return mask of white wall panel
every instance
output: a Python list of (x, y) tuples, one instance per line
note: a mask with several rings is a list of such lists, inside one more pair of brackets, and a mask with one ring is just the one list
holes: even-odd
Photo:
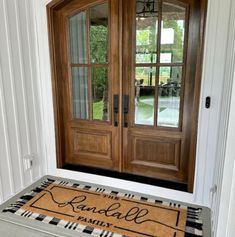
[[(36, 179), (40, 178), (45, 172), (42, 165), (43, 161), (42, 156), (42, 139), (40, 129), (41, 125), (40, 108), (38, 93), (38, 81), (37, 77), (35, 25), (31, 2), (30, 0), (0, 0), (0, 94), (0, 203), (31, 183)], [(24, 164), (24, 157), (33, 158), (33, 165), (30, 169), (26, 170)]]
[[(23, 65), (25, 77), (25, 92), (28, 99), (27, 104), (28, 114), (27, 112), (28, 120), (28, 126), (30, 127), (28, 135), (29, 137), (29, 149), (28, 154), (35, 154), (34, 164), (32, 171), (33, 177), (39, 177), (41, 172), (40, 169), (40, 160), (41, 156), (39, 155), (40, 151), (39, 146), (38, 125), (38, 118), (40, 118), (37, 111), (39, 107), (38, 103), (37, 94), (35, 91), (37, 91), (37, 75), (35, 69), (36, 60), (35, 55), (35, 50), (34, 43), (35, 45), (35, 40), (31, 31), (30, 27), (36, 27), (29, 24), (33, 23), (33, 18), (30, 14), (30, 10), (29, 7), (30, 1), (20, 1), (16, 0), (17, 2), (17, 6), (19, 13), (19, 24), (21, 28), (22, 48), (23, 53), (24, 51), (23, 60)], [(23, 154), (27, 156), (27, 153)]]
[(7, 126), (6, 116), (5, 107), (5, 101), (3, 93), (4, 89), (3, 88), (3, 79), (1, 67), (1, 60), (0, 63), (0, 135), (0, 149), (1, 153), (0, 154), (0, 169), (1, 189), (1, 199), (4, 200), (4, 198), (10, 197), (13, 191), (13, 178), (11, 161), (8, 135)]
[(41, 177), (46, 170), (46, 158), (43, 152), (43, 148), (42, 146), (45, 142), (42, 138), (42, 133), (44, 132), (42, 129), (42, 119), (41, 121), (42, 116), (40, 106), (41, 101), (39, 81), (37, 64), (38, 60), (38, 56), (36, 51), (37, 47), (36, 29), (36, 25), (33, 6), (34, 7), (32, 0), (25, 0), (25, 3), (27, 15), (27, 20), (29, 47), (30, 51), (29, 51), (31, 70), (31, 84), (33, 103), (33, 107), (32, 105), (33, 110), (30, 114), (30, 120), (31, 126), (35, 128), (30, 130), (31, 134), (31, 137), (34, 137), (36, 142), (32, 146), (32, 150), (35, 155), (36, 153), (35, 161), (37, 165), (33, 166), (33, 177)]
[(6, 7), (6, 1), (2, 0), (0, 3), (0, 16), (2, 16), (0, 29), (1, 33), (1, 48), (0, 52), (2, 65), (3, 89), (3, 95), (5, 99), (5, 108), (7, 123), (7, 129), (9, 142), (10, 152), (12, 167), (12, 171), (14, 183), (14, 190), (18, 191), (17, 190), (21, 188), (23, 184), (22, 178), (22, 163), (20, 160), (21, 152), (20, 154), (19, 133), (19, 127), (17, 118), (18, 118), (17, 110), (16, 105), (16, 99), (14, 79), (15, 73), (12, 66), (13, 60), (12, 49), (10, 39), (8, 15)]

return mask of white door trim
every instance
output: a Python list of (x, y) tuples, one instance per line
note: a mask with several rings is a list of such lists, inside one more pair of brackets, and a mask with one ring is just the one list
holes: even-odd
[[(224, 72), (226, 58), (227, 38), (229, 29), (227, 27), (229, 19), (230, 0), (209, 0), (208, 6), (207, 23), (204, 56), (204, 64), (202, 80), (201, 100), (199, 116), (199, 127), (197, 151), (197, 156), (194, 193), (192, 194), (172, 190), (133, 182), (77, 172), (68, 171), (56, 168), (55, 136), (54, 127), (54, 121), (52, 97), (52, 92), (48, 43), (48, 36), (46, 14), (46, 4), (51, 0), (34, 0), (35, 18), (37, 27), (38, 53), (38, 76), (40, 83), (41, 107), (44, 135), (45, 153), (47, 160), (47, 164), (48, 174), (70, 178), (83, 180), (100, 184), (114, 186), (118, 188), (127, 188), (131, 190), (173, 199), (183, 201), (201, 204), (208, 206), (210, 205), (210, 189), (212, 185), (213, 176), (213, 172), (215, 165), (215, 154), (217, 143), (217, 136), (214, 134), (218, 134), (222, 91)], [(210, 95), (212, 99), (211, 109), (207, 110), (204, 106), (206, 96)]]

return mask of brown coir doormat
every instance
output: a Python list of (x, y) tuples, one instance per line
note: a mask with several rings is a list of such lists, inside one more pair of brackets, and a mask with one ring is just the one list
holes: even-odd
[(201, 208), (197, 209), (190, 207), (174, 203), (170, 203), (126, 193), (122, 193), (93, 186), (70, 182), (47, 179), (38, 187), (21, 197), (18, 201), (7, 208), (2, 212), (10, 212), (28, 218), (49, 224), (68, 229), (89, 234), (93, 236), (108, 237), (127, 237), (125, 236), (134, 237), (150, 236), (161, 237), (193, 237), (202, 236), (202, 222), (200, 219)]

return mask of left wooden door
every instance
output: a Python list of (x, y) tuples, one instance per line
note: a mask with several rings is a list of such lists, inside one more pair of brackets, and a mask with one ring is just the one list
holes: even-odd
[(119, 23), (118, 0), (91, 0), (69, 1), (59, 0), (48, 6), (49, 25), (49, 29), (52, 36), (51, 45), (51, 51), (53, 67), (53, 83), (56, 122), (57, 132), (56, 136), (57, 142), (57, 163), (60, 168), (65, 164), (76, 164), (115, 170), (120, 170), (121, 165), (119, 161), (120, 148), (117, 144), (121, 144), (120, 139), (120, 132), (118, 124), (119, 120), (119, 96), (120, 92), (119, 65)]

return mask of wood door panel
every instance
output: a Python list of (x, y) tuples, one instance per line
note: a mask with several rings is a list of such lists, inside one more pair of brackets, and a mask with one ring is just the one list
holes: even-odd
[(132, 147), (134, 156), (133, 155), (133, 160), (134, 162), (143, 161), (150, 164), (154, 167), (154, 166), (159, 167), (163, 165), (168, 169), (173, 169), (177, 171), (179, 170), (180, 146), (180, 141), (171, 141), (159, 138), (155, 139), (153, 138), (147, 139), (149, 138), (136, 137), (133, 139), (133, 143)]
[(127, 172), (133, 172), (148, 176), (157, 178), (159, 174), (165, 178), (173, 177), (179, 177), (176, 179), (180, 179), (181, 173), (180, 167), (181, 167), (180, 161), (181, 139), (167, 139), (163, 137), (143, 136), (136, 135), (131, 133), (128, 138), (129, 142), (128, 146), (129, 153), (125, 161), (124, 170)]
[(72, 152), (77, 155), (83, 154), (92, 155), (96, 154), (96, 155), (104, 157), (106, 159), (111, 159), (112, 142), (111, 133), (112, 132), (106, 132), (102, 133), (90, 130), (81, 131), (79, 130), (73, 130), (72, 132), (72, 136), (71, 140), (73, 141)]
[(67, 163), (74, 164), (78, 164), (87, 166), (98, 167), (108, 169), (106, 168), (116, 169), (118, 161), (115, 154), (116, 150), (111, 148), (114, 140), (116, 139), (112, 135), (112, 131), (104, 131), (97, 129), (90, 129), (70, 128), (71, 132), (70, 131), (69, 138), (70, 142), (68, 154)]

